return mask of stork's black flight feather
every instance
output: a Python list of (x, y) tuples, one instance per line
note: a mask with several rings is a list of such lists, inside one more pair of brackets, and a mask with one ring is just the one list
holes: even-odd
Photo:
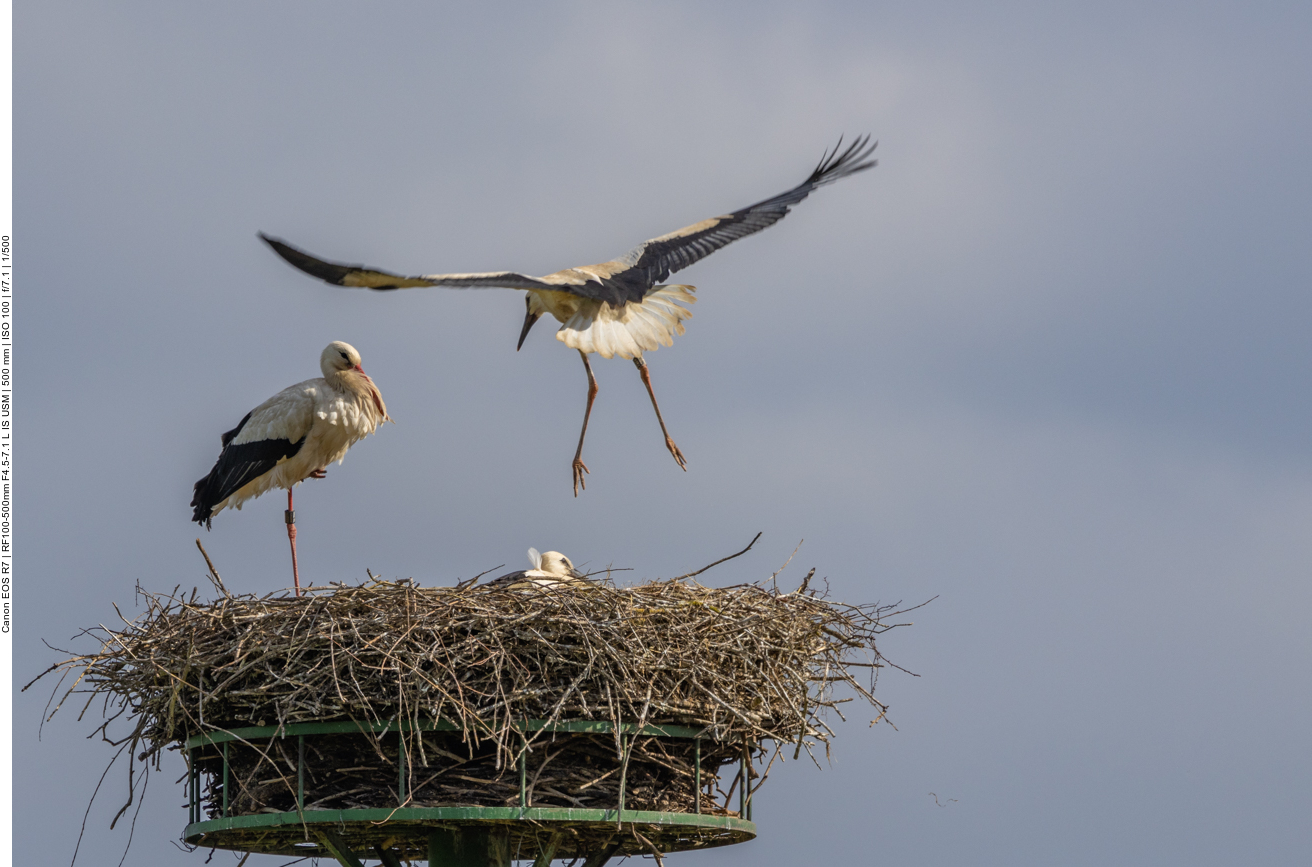
[(245, 426), (252, 415), (248, 412), (238, 425), (221, 436), (222, 451), (218, 460), (209, 473), (195, 484), (191, 505), (194, 510), (192, 520), (210, 528), (213, 508), (248, 483), (276, 466), (280, 460), (294, 456), (305, 442), (305, 438), (293, 443), (285, 439), (260, 440), (234, 445), (230, 443)]

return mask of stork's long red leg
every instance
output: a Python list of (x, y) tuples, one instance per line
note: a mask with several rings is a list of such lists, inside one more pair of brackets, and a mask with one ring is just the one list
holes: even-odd
[(640, 356), (633, 359), (639, 371), (648, 392), (659, 422), (668, 449), (680, 467), (686, 472), (686, 460), (668, 433), (656, 398), (654, 394), (648, 369), (644, 359)]
[(285, 519), (287, 526), (287, 531), (291, 549), (295, 594), (301, 596), (299, 584), (296, 543), (296, 535), (295, 518), (292, 489), (288, 488), (288, 507), (285, 514)]
[(581, 455), (591, 410), (598, 391), (598, 387), (586, 354), (580, 350), (580, 354), (588, 376), (588, 395), (584, 418), (577, 450), (573, 460), (573, 474), (574, 494), (577, 498), (580, 487), (586, 489), (584, 474), (591, 473), (581, 459)]

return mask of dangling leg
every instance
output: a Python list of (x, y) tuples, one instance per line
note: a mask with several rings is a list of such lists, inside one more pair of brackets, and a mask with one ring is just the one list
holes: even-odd
[(686, 460), (677, 446), (669, 435), (662, 417), (660, 409), (654, 394), (647, 366), (643, 358), (639, 356), (632, 359), (639, 371), (650, 397), (658, 419), (668, 449), (680, 467), (686, 472)]
[(293, 570), (295, 594), (299, 597), (300, 592), (297, 559), (295, 518), (292, 488), (288, 488), (288, 507), (285, 514), (288, 537), (290, 542)]
[(586, 354), (580, 350), (580, 354), (586, 370), (589, 384), (586, 409), (577, 450), (573, 460), (573, 472), (574, 496), (577, 497), (580, 487), (586, 489), (584, 474), (591, 473), (581, 459), (581, 455), (589, 419), (594, 400), (598, 392), (598, 387)]

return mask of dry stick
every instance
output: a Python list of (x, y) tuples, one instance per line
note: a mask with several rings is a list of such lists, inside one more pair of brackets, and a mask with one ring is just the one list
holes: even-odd
[(582, 867), (603, 867), (606, 863), (620, 847), (620, 842), (617, 834), (608, 840), (598, 849), (590, 853), (584, 860)]
[(195, 540), (198, 548), (202, 554), (209, 570), (209, 578), (223, 596), (227, 597), (231, 596), (224, 585), (208, 554), (204, 548), (199, 537)]
[(677, 582), (700, 574), (717, 565), (747, 553), (761, 536), (763, 532), (758, 532), (751, 542), (742, 550), (736, 553), (720, 559), (698, 570), (679, 576), (672, 580)]
[[(91, 807), (100, 788), (113, 765), (126, 747), (122, 747), (115, 754), (110, 761), (100, 778), (89, 800), (82, 822), (71, 864), (75, 862), (85, 831), (86, 823)], [(129, 764), (132, 760), (131, 753), (129, 753)]]
[(619, 567), (607, 566), (606, 568), (597, 570), (598, 571), (584, 573), (583, 578), (588, 578), (596, 575), (603, 574), (610, 575), (610, 573), (620, 571), (636, 571), (631, 567)]
[(643, 835), (637, 831), (636, 825), (630, 825), (631, 832), (635, 838), (649, 849), (655, 858), (658, 867), (664, 867), (662, 855), (655, 845)]
[(506, 564), (501, 564), (482, 572), (465, 581), (458, 581), (454, 588), (458, 590), (474, 585), (481, 577), (495, 570), (503, 568)]
[(556, 831), (551, 834), (545, 847), (542, 849), (533, 863), (533, 867), (549, 867), (564, 837), (563, 831)]
[(799, 540), (799, 543), (792, 553), (782, 566), (771, 575), (771, 581), (777, 591), (777, 576), (783, 572), (789, 565), (804, 542), (804, 540)]

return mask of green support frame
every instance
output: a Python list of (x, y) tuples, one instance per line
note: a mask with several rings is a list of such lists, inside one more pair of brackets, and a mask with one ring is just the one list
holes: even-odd
[[(658, 827), (704, 837), (697, 847), (725, 845), (753, 838), (750, 741), (744, 738), (739, 771), (739, 817), (706, 815), (702, 811), (701, 740), (709, 736), (707, 729), (667, 725), (620, 724), (621, 770), (619, 802), (614, 810), (531, 807), (528, 802), (526, 748), (519, 751), (519, 806), (419, 808), (407, 807), (405, 738), (399, 737), (397, 807), (388, 809), (305, 810), (305, 737), (321, 734), (403, 734), (409, 731), (461, 731), (460, 726), (444, 721), (391, 721), (375, 723), (325, 722), (237, 728), (196, 735), (186, 741), (189, 822), (183, 837), (194, 845), (223, 847), (230, 833), (266, 832), (270, 840), (281, 840), (298, 826), (308, 842), (267, 849), (272, 854), (328, 855), (346, 867), (362, 867), (361, 856), (354, 851), (340, 832), (353, 826), (375, 829), (382, 825), (405, 830), (407, 837), (425, 839), (430, 864), (446, 867), (510, 867), (509, 830), (523, 822), (535, 828), (601, 824)], [(229, 746), (232, 742), (297, 737), (296, 812), (229, 816)], [(625, 809), (625, 774), (634, 736), (694, 739), (694, 813), (669, 813)], [(221, 747), (223, 791), (220, 817), (202, 821), (201, 774), (195, 751), (207, 747)], [(607, 721), (529, 721), (513, 724), (524, 747), (534, 732), (600, 734), (615, 733), (618, 727)], [(547, 867), (566, 835), (557, 829), (539, 849), (534, 867)], [(588, 855), (584, 867), (599, 867), (622, 848), (617, 836), (615, 843)], [(400, 867), (400, 858), (383, 843), (375, 843), (368, 857), (381, 859), (386, 867)]]

